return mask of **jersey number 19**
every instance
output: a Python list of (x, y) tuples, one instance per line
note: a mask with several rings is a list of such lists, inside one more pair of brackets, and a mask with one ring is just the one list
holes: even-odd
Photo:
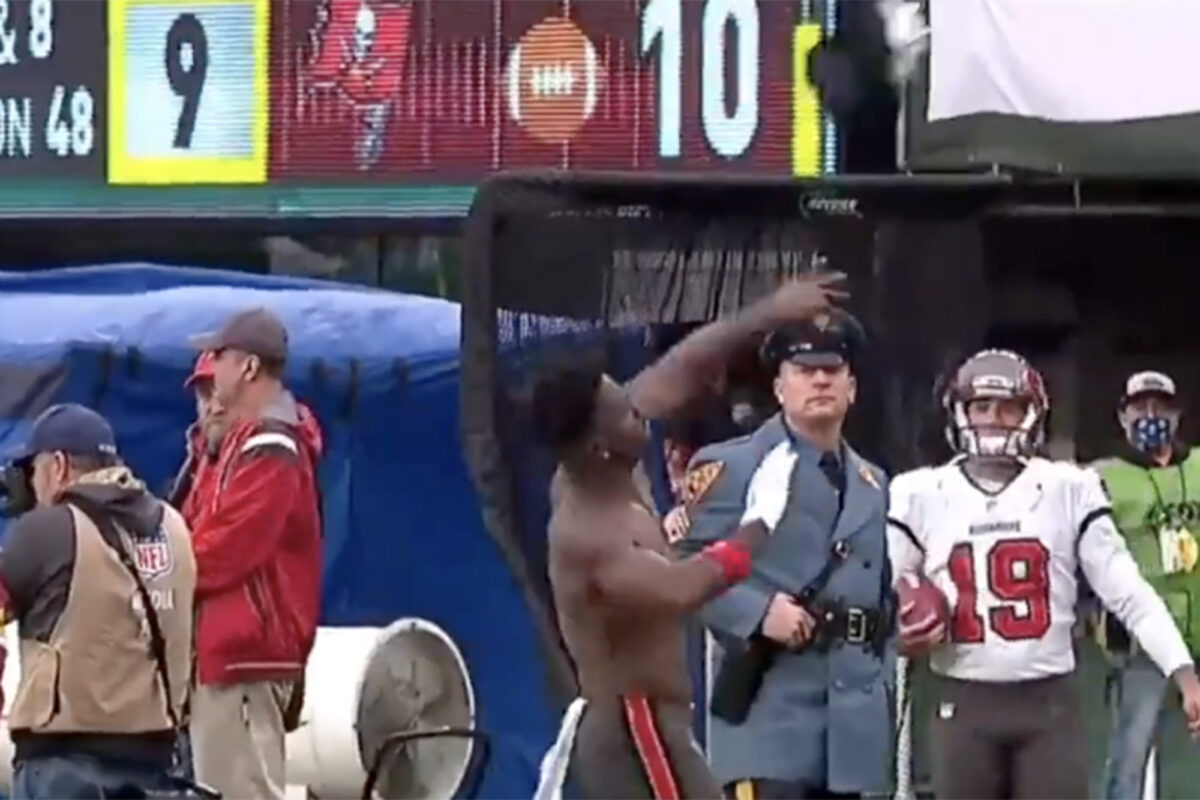
[(1003, 640), (1012, 641), (1040, 639), (1049, 631), (1051, 620), (1051, 609), (1049, 585), (1049, 552), (1043, 543), (1036, 538), (1000, 539), (991, 545), (980, 545), (988, 548), (984, 562), (988, 591), (1000, 602), (980, 610), (979, 603), (974, 542), (959, 543), (952, 550), (948, 564), (950, 575), (957, 591), (957, 599), (953, 613), (951, 629), (952, 640), (957, 643), (984, 643), (988, 629)]

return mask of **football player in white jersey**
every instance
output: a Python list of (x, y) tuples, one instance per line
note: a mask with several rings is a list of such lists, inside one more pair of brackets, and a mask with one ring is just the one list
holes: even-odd
[(1085, 740), (1072, 673), (1075, 667), (1072, 634), (1081, 573), (1107, 608), (1126, 625), (1155, 664), (1178, 684), (1191, 731), (1200, 733), (1200, 687), (1190, 655), (1161, 599), (1143, 578), (1113, 524), (1105, 490), (1096, 472), (1035, 456), (1043, 440), (1048, 401), (1040, 375), (1015, 353), (986, 349), (963, 362), (944, 393), (948, 439), (958, 455), (945, 465), (902, 473), (891, 481), (888, 537), (894, 576), (923, 575), (945, 594), (950, 609), (944, 624), (901, 626), (900, 647), (911, 656), (928, 651), (936, 693), (930, 730), (934, 790), (937, 798), (1086, 798), (1088, 786)]

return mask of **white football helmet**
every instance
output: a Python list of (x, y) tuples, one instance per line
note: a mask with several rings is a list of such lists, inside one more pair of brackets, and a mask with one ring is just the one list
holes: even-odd
[[(1011, 351), (990, 349), (978, 352), (959, 366), (942, 395), (942, 403), (947, 416), (945, 432), (948, 443), (956, 453), (993, 458), (1024, 458), (1032, 455), (1044, 444), (1046, 419), (1049, 409), (1049, 401), (1041, 375), (1021, 356)], [(971, 424), (967, 406), (972, 401), (981, 399), (1013, 399), (1023, 401), (1027, 410), (1017, 426), (1008, 429), (991, 426), (982, 429)]]

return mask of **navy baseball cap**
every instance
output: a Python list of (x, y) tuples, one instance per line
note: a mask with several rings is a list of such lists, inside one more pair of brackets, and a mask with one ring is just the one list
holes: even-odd
[(68, 403), (55, 405), (48, 408), (34, 420), (28, 441), (7, 459), (12, 463), (20, 464), (28, 461), (39, 453), (59, 451), (74, 455), (116, 456), (117, 452), (114, 433), (108, 421), (94, 410), (78, 404)]
[(774, 370), (785, 361), (813, 367), (837, 367), (847, 364), (853, 368), (857, 356), (866, 344), (866, 335), (860, 323), (849, 313), (836, 309), (827, 313), (819, 314), (807, 321), (790, 325), (771, 332), (764, 341), (761, 354), (764, 363)]

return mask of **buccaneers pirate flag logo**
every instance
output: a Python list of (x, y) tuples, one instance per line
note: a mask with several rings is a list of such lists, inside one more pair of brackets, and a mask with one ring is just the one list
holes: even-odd
[(377, 163), (382, 153), (388, 118), (405, 76), (413, 12), (411, 0), (327, 0), (319, 9), (316, 24), (311, 32), (312, 56), (305, 73), (310, 86), (324, 88), (335, 87), (356, 107), (358, 127), (355, 145), (356, 162), (359, 169), (369, 169)]

